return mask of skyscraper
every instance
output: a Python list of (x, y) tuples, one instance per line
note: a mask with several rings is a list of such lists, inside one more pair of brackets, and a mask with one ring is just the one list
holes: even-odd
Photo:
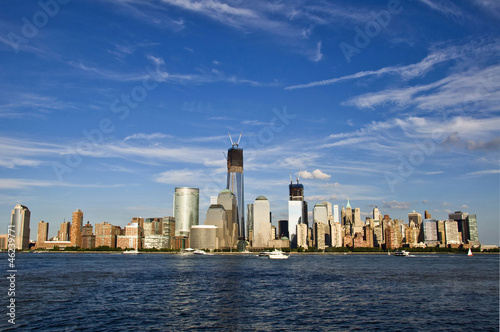
[(253, 232), (253, 241), (252, 246), (255, 247), (264, 248), (269, 246), (269, 242), (271, 239), (271, 229), (270, 210), (270, 206), (269, 202), (265, 196), (258, 196), (254, 202), (253, 215), (254, 219)]
[(235, 195), (238, 209), (236, 214), (238, 222), (238, 237), (241, 239), (245, 239), (244, 196), (244, 188), (243, 165), (243, 149), (238, 148), (241, 137), (241, 133), (238, 142), (233, 142), (231, 136), (230, 136), (232, 147), (228, 149), (227, 160), (227, 185), (226, 189), (230, 190)]
[(38, 248), (39, 247), (42, 246), (44, 242), (48, 240), (48, 236), (49, 224), (43, 221), (41, 221), (38, 223), (37, 242), (36, 244)]
[(71, 234), (70, 236), (71, 246), (76, 246), (81, 247), (82, 245), (82, 235), (81, 233), (83, 225), (83, 212), (79, 209), (78, 209), (73, 213), (72, 217)]
[(175, 236), (189, 236), (189, 231), (191, 226), (199, 224), (199, 188), (179, 187), (175, 187), (174, 204), (175, 232)]
[(299, 183), (299, 177), (296, 178), (297, 183), (293, 183), (293, 181), (290, 181), (289, 190), (288, 215), (289, 239), (291, 248), (297, 248), (298, 244), (297, 239), (297, 225), (301, 224), (305, 224), (306, 229), (308, 229), (308, 220), (307, 203), (304, 199), (304, 186)]
[(16, 233), (9, 233), (11, 234), (15, 234), (15, 249), (20, 250), (29, 249), (30, 223), (30, 210), (25, 206), (17, 204), (13, 210), (11, 215), (10, 232), (14, 231)]

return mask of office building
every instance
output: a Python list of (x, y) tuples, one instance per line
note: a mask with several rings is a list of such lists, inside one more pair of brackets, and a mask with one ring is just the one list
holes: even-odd
[(296, 226), (296, 239), (297, 243), (296, 244), (297, 248), (303, 247), (301, 248), (307, 249), (309, 248), (308, 239), (308, 228), (306, 224), (301, 223)]
[(339, 208), (339, 206), (337, 205), (333, 205), (333, 222), (338, 223), (340, 223)]
[(239, 230), (238, 221), (238, 203), (235, 196), (229, 189), (225, 189), (219, 193), (217, 203), (223, 206), (225, 211), (227, 215), (227, 221), (224, 227), (226, 245), (231, 248), (236, 248), (238, 241), (238, 234)]
[(427, 245), (437, 245), (439, 244), (437, 220), (433, 219), (425, 219), (422, 224), (423, 224), (424, 242)]
[(278, 239), (287, 238), (289, 239), (289, 233), (288, 220), (279, 220), (278, 223)]
[(245, 232), (244, 203), (244, 187), (243, 164), (243, 149), (239, 148), (239, 144), (241, 137), (241, 133), (237, 142), (233, 142), (231, 136), (230, 136), (232, 147), (228, 149), (227, 156), (227, 184), (226, 189), (230, 190), (235, 196), (237, 204), (237, 208), (235, 212), (238, 228), (237, 236), (243, 240), (246, 238)]
[(413, 212), (408, 214), (408, 218), (409, 226), (412, 227), (420, 227), (422, 223), (422, 217), (420, 213), (418, 213), (414, 210)]
[(297, 248), (298, 246), (296, 235), (297, 229), (297, 224), (305, 224), (306, 230), (308, 227), (308, 214), (307, 203), (304, 199), (304, 186), (299, 183), (299, 179), (297, 176), (296, 183), (290, 181), (289, 190), (288, 215), (288, 224), (289, 236), (290, 244), (291, 248)]
[(316, 222), (321, 222), (325, 224), (325, 226), (328, 222), (328, 212), (327, 205), (324, 203), (318, 203), (314, 206), (313, 211), (313, 220), (316, 224)]
[(253, 205), (253, 216), (254, 220), (253, 231), (253, 240), (252, 247), (261, 248), (265, 248), (269, 246), (269, 242), (271, 239), (271, 229), (270, 210), (270, 206), (269, 202), (265, 196), (258, 196), (255, 201)]
[(380, 212), (377, 206), (375, 206), (372, 212), (372, 215), (373, 219), (375, 222), (379, 222), (380, 220)]
[(49, 224), (43, 221), (40, 221), (38, 224), (37, 239), (36, 246), (39, 247), (43, 246), (44, 242), (48, 240)]
[(190, 242), (191, 248), (196, 249), (207, 249), (212, 250), (216, 249), (216, 238), (217, 226), (213, 225), (196, 225), (191, 227), (190, 232)]
[(179, 187), (175, 187), (174, 202), (175, 234), (176, 237), (182, 237), (189, 236), (189, 231), (191, 226), (199, 224), (199, 188)]
[(458, 227), (458, 222), (451, 219), (448, 220), (444, 222), (446, 237), (446, 245), (452, 247), (457, 247), (462, 244), (461, 238)]
[(20, 204), (17, 204), (11, 213), (11, 220), (9, 230), (9, 235), (15, 235), (15, 250), (29, 250), (30, 222), (30, 211), (27, 207)]
[(477, 218), (475, 214), (472, 215), (468, 215), (467, 222), (468, 222), (469, 232), (468, 231), (469, 235), (468, 243), (474, 246), (476, 246), (480, 245), (480, 240), (479, 242), (477, 223)]
[(83, 212), (79, 209), (78, 209), (74, 212), (72, 216), (71, 233), (70, 237), (71, 245), (72, 246), (82, 247), (82, 242), (81, 233), (83, 225)]
[(211, 225), (216, 227), (215, 236), (215, 245), (214, 249), (218, 249), (229, 248), (227, 221), (228, 215), (223, 205), (219, 204), (212, 204), (208, 209), (205, 220), (204, 225)]
[(321, 221), (315, 221), (314, 224), (314, 231), (315, 237), (314, 235), (315, 247), (319, 250), (324, 250), (325, 248), (325, 231), (326, 223), (325, 223)]

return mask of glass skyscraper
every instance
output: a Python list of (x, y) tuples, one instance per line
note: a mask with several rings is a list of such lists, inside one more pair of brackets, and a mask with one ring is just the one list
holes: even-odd
[(304, 189), (303, 185), (299, 183), (297, 178), (297, 182), (295, 185), (292, 181), (289, 186), (288, 219), (288, 225), (290, 245), (292, 249), (297, 247), (297, 225), (301, 224), (305, 224), (307, 230), (308, 226), (307, 204), (304, 200)]
[(175, 236), (189, 236), (190, 227), (199, 224), (199, 188), (179, 187), (175, 187), (174, 204), (175, 231)]
[(25, 206), (17, 204), (13, 210), (12, 210), (10, 227), (9, 230), (10, 234), (15, 235), (15, 248), (18, 250), (25, 250), (29, 249), (30, 223), (30, 210)]
[(227, 158), (227, 188), (236, 196), (237, 206), (238, 233), (238, 237), (241, 239), (245, 239), (245, 229), (244, 206), (244, 188), (243, 165), (243, 149), (238, 147), (238, 143), (234, 142), (232, 146), (228, 151)]

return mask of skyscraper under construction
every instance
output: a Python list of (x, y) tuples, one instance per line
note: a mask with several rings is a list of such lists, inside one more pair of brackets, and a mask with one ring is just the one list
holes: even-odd
[(229, 134), (232, 145), (232, 147), (228, 149), (227, 158), (227, 188), (235, 195), (237, 203), (238, 236), (241, 239), (245, 239), (244, 204), (243, 157), (243, 149), (239, 148), (239, 144), (241, 137), (241, 133), (237, 142), (234, 142)]

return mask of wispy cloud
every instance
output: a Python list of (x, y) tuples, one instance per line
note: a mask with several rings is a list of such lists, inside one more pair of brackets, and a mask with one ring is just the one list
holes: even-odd
[(130, 135), (125, 138), (124, 141), (131, 140), (148, 140), (161, 139), (168, 138), (168, 137), (172, 138), (174, 136), (167, 135), (160, 133), (144, 134), (146, 133), (135, 133), (137, 134)]
[(413, 106), (418, 109), (431, 111), (446, 109), (453, 107), (459, 107), (461, 110), (465, 105), (470, 110), (479, 108), (483, 113), (486, 112), (498, 111), (500, 102), (500, 80), (494, 79), (500, 76), (500, 65), (494, 65), (483, 69), (471, 69), (464, 72), (453, 74), (436, 82), (399, 89), (389, 89), (382, 91), (364, 94), (353, 98), (343, 104), (348, 105), (355, 106), (359, 108), (373, 108), (378, 106), (395, 105), (402, 107), (408, 107)]
[(435, 50), (419, 62), (413, 64), (401, 66), (390, 66), (375, 70), (364, 71), (353, 74), (340, 77), (289, 86), (284, 88), (287, 90), (300, 89), (329, 85), (345, 81), (360, 79), (367, 77), (380, 77), (386, 75), (396, 75), (405, 80), (408, 80), (417, 77), (421, 77), (431, 70), (435, 68), (438, 64), (463, 57), (465, 51), (470, 51), (473, 47), (477, 47), (477, 45), (466, 45), (462, 47), (452, 46), (439, 50)]
[(0, 189), (21, 189), (33, 187), (68, 187), (91, 188), (112, 188), (121, 187), (121, 184), (110, 185), (94, 184), (77, 184), (58, 181), (50, 181), (27, 179), (7, 179), (3, 178), (5, 179), (0, 179)]
[(493, 169), (491, 170), (486, 170), (478, 171), (467, 173), (467, 175), (477, 176), (480, 175), (500, 174), (500, 169)]
[(411, 204), (410, 202), (402, 202), (394, 200), (390, 201), (383, 201), (383, 207), (388, 209), (407, 210), (410, 208)]

